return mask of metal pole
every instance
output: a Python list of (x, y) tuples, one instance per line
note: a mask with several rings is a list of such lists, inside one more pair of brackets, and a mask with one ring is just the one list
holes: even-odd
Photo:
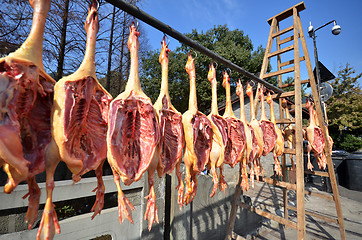
[(317, 49), (316, 44), (316, 40), (315, 31), (314, 29), (312, 36), (314, 47), (315, 66), (316, 70), (316, 77), (318, 96), (320, 99), (320, 75), (318, 59)]
[(240, 73), (249, 78), (253, 80), (264, 85), (264, 86), (277, 93), (283, 93), (283, 90), (267, 82), (228, 60), (224, 58), (193, 40), (189, 38), (167, 25), (155, 18), (144, 12), (137, 7), (125, 1), (121, 0), (105, 0), (109, 3), (136, 17), (137, 18), (150, 25), (164, 33), (170, 36), (200, 52), (204, 54), (220, 64), (222, 64), (231, 69)]

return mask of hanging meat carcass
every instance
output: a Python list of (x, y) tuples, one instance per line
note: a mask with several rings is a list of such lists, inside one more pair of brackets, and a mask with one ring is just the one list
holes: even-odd
[(180, 207), (183, 205), (183, 197), (184, 185), (181, 176), (180, 165), (182, 158), (182, 152), (184, 145), (184, 136), (182, 122), (182, 116), (171, 103), (168, 88), (168, 69), (169, 59), (168, 54), (169, 50), (164, 37), (161, 43), (162, 46), (159, 58), (162, 68), (162, 78), (160, 94), (154, 105), (154, 108), (157, 115), (160, 126), (160, 140), (154, 156), (158, 158), (157, 172), (159, 177), (169, 174), (176, 168), (176, 175), (178, 179), (178, 186), (175, 188), (178, 189), (178, 203)]
[(260, 124), (263, 134), (263, 139), (264, 143), (263, 148), (263, 156), (265, 156), (270, 152), (271, 152), (274, 147), (276, 143), (277, 137), (275, 126), (272, 122), (267, 119), (265, 109), (264, 95), (264, 91), (262, 87), (258, 90), (260, 90), (261, 104), (261, 115)]
[(278, 158), (280, 156), (284, 153), (284, 138), (282, 132), (276, 123), (274, 111), (273, 100), (271, 95), (269, 91), (268, 93), (267, 98), (267, 103), (268, 103), (270, 107), (271, 121), (274, 125), (275, 131), (277, 136), (275, 145), (273, 149), (274, 165), (274, 170), (276, 173), (276, 174), (281, 176), (282, 174), (281, 168), (280, 166), (280, 162)]
[(140, 180), (144, 172), (148, 170), (148, 176), (149, 192), (145, 216), (149, 222), (150, 227), (155, 219), (158, 223), (157, 207), (155, 202), (154, 179), (154, 174), (158, 164), (158, 159), (153, 157), (160, 137), (159, 128), (156, 114), (151, 101), (142, 90), (140, 85), (138, 56), (139, 46), (139, 33), (133, 23), (130, 27), (130, 33), (127, 45), (130, 52), (131, 61), (129, 78), (124, 92), (120, 94), (111, 102), (109, 116), (107, 138), (107, 144), (108, 150), (107, 154), (109, 163), (112, 168), (114, 177), (115, 184), (117, 184), (118, 196), (119, 220), (121, 224), (126, 217), (133, 224), (131, 212), (134, 208), (121, 189), (120, 182), (120, 178), (127, 185)]
[(325, 143), (325, 139), (321, 129), (316, 125), (315, 120), (314, 111), (313, 105), (309, 99), (307, 99), (306, 107), (309, 109), (310, 120), (309, 121), (309, 125), (306, 130), (304, 134), (305, 139), (308, 141), (307, 152), (308, 150), (308, 161), (307, 168), (311, 170), (313, 169), (313, 165), (311, 164), (310, 157), (310, 152), (313, 151), (315, 157), (320, 168), (325, 168), (326, 166), (326, 159), (324, 154), (323, 151)]
[[(225, 146), (227, 143), (227, 123), (224, 118), (220, 116), (218, 112), (217, 99), (217, 90), (216, 71), (213, 64), (212, 62), (209, 67), (208, 78), (211, 84), (212, 90), (212, 96), (211, 113), (207, 116), (212, 124), (213, 136), (213, 140), (210, 155), (209, 167), (212, 173), (214, 186), (210, 197), (214, 196), (217, 190), (218, 184), (220, 189), (225, 193), (225, 190), (227, 186), (223, 174), (223, 169)], [(217, 175), (216, 168), (219, 168), (219, 178)]]
[(247, 191), (249, 188), (247, 168), (245, 167), (248, 165), (250, 169), (250, 179), (254, 188), (254, 170), (252, 166), (252, 163), (256, 156), (258, 145), (253, 128), (247, 121), (245, 111), (244, 94), (244, 90), (239, 78), (237, 85), (236, 93), (239, 97), (240, 101), (240, 119), (243, 123), (246, 140), (246, 146), (241, 163), (241, 175), (242, 179), (241, 186), (243, 191)]
[[(287, 143), (289, 149), (295, 149), (296, 143), (295, 133), (295, 129), (292, 124), (288, 124), (283, 130), (283, 135)], [(285, 112), (286, 119), (292, 120), (291, 116), (290, 115), (286, 99), (284, 97), (282, 100), (282, 107), (284, 108)], [(293, 158), (293, 154), (290, 154), (290, 158), (293, 171), (295, 168), (295, 166)]]
[(230, 88), (230, 80), (229, 76), (225, 70), (223, 77), (223, 86), (226, 91), (226, 100), (225, 111), (223, 117), (227, 123), (227, 138), (228, 136), (227, 142), (225, 146), (225, 158), (224, 163), (229, 165), (233, 167), (240, 162), (246, 147), (246, 138), (244, 130), (244, 126), (243, 122), (237, 119), (232, 109), (231, 101)]
[(197, 106), (196, 83), (195, 84), (196, 78), (194, 60), (189, 52), (188, 56), (188, 60), (185, 67), (190, 79), (190, 85), (189, 108), (183, 115), (183, 119), (182, 119), (184, 130), (186, 147), (184, 155), (184, 161), (186, 169), (185, 175), (186, 185), (186, 190), (184, 198), (184, 203), (188, 204), (193, 200), (196, 194), (198, 182), (197, 181), (197, 175), (206, 168), (205, 167), (209, 160), (213, 137), (212, 125), (209, 119), (202, 113), (198, 110)]
[(107, 148), (106, 139), (109, 106), (112, 99), (111, 95), (101, 86), (96, 77), (95, 66), (95, 56), (96, 36), (99, 29), (99, 24), (97, 8), (97, 2), (94, 0), (89, 9), (88, 15), (85, 24), (85, 30), (87, 34), (87, 41), (85, 55), (81, 64), (77, 71), (70, 75), (59, 80), (56, 84), (54, 90), (54, 103), (52, 111), (52, 134), (54, 141), (52, 141), (47, 152), (46, 166), (47, 182), (47, 199), (39, 229), (37, 238), (46, 239), (50, 239), (54, 237), (55, 232), (60, 233), (59, 225), (52, 201), (52, 194), (54, 186), (54, 173), (59, 161), (64, 161), (73, 174), (73, 181), (78, 182), (82, 175), (94, 169), (97, 177), (96, 200), (91, 211), (94, 212), (92, 219), (101, 212), (104, 204), (104, 193), (105, 189), (102, 178), (102, 167), (106, 157)]
[(53, 99), (53, 94), (55, 81), (44, 71), (42, 59), (43, 35), (45, 25), (46, 17), (50, 7), (50, 0), (32, 0), (30, 3), (33, 9), (33, 21), (30, 33), (26, 40), (19, 49), (4, 58), (0, 59), (0, 99), (1, 103), (0, 124), (0, 164), (8, 176), (8, 180), (4, 188), (4, 193), (11, 193), (16, 186), (23, 180), (27, 180), (29, 191), (23, 198), (29, 197), (29, 206), (25, 219), (28, 223), (28, 227), (30, 230), (37, 217), (38, 213), (40, 190), (35, 180), (35, 175), (45, 170), (45, 149), (51, 140), (50, 129), (50, 116)]
[(255, 136), (257, 141), (257, 146), (256, 150), (255, 157), (253, 160), (254, 169), (253, 171), (257, 179), (258, 182), (259, 180), (259, 175), (261, 174), (260, 157), (262, 156), (263, 150), (264, 141), (263, 140), (263, 132), (260, 126), (260, 124), (255, 115), (254, 101), (253, 94), (253, 89), (252, 87), (248, 82), (246, 92), (249, 97), (250, 101), (250, 103), (251, 119), (249, 123), (254, 131)]

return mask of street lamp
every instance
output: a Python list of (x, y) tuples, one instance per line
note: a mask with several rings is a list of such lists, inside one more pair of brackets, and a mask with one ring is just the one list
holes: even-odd
[[(332, 28), (332, 34), (334, 35), (338, 35), (341, 31), (341, 27), (338, 25), (337, 24), (335, 20), (333, 20), (315, 29), (314, 28), (311, 24), (311, 22), (310, 21), (310, 26), (308, 27), (308, 31), (309, 37), (311, 37), (313, 39), (314, 49), (315, 63), (317, 88), (319, 99), (320, 97), (320, 80), (321, 82), (320, 76), (320, 72), (319, 67), (317, 50), (316, 43), (316, 37), (315, 32), (320, 29), (332, 23), (335, 25)], [(324, 112), (324, 108), (322, 105), (322, 108), (323, 112)], [(324, 116), (325, 112), (323, 115), (323, 118)]]

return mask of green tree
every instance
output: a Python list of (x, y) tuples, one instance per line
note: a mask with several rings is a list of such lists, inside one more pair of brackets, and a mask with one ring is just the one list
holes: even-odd
[[(251, 39), (240, 30), (231, 30), (225, 25), (220, 25), (201, 33), (194, 29), (191, 33), (186, 34), (186, 36), (196, 41), (207, 48), (238, 65), (250, 72), (256, 74), (260, 71), (264, 54), (264, 50), (260, 45), (255, 51)], [(187, 59), (187, 54), (191, 49), (184, 45), (182, 45), (175, 50), (169, 53), (169, 88), (172, 104), (181, 112), (186, 111), (188, 106), (189, 92), (189, 83), (188, 76), (185, 70), (185, 66)], [(141, 60), (141, 66), (140, 77), (144, 91), (154, 102), (158, 97), (161, 80), (161, 67), (158, 61), (159, 55), (159, 51), (152, 50), (146, 53)], [(195, 60), (198, 106), (199, 110), (205, 112), (211, 105), (211, 87), (207, 77), (209, 66), (212, 60), (208, 57), (199, 53)], [(219, 102), (225, 100), (225, 91), (222, 85), (222, 72), (226, 70), (226, 66), (217, 65), (218, 97)], [(242, 78), (244, 76), (232, 70), (230, 74), (232, 90), (232, 94), (235, 90), (236, 82), (238, 78)]]
[(346, 66), (340, 66), (340, 70), (338, 71), (338, 75), (331, 83), (334, 90), (332, 97), (327, 102), (327, 111), (329, 122), (329, 128), (330, 134), (334, 140), (336, 148), (343, 149), (347, 151), (354, 151), (362, 148), (362, 140), (361, 136), (362, 124), (362, 92), (361, 87), (358, 83), (358, 79), (362, 78), (362, 73), (356, 74), (356, 70), (347, 63)]

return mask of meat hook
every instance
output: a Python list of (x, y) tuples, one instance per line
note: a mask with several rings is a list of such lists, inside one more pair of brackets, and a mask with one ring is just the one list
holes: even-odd
[(99, 10), (100, 2), (97, 0), (89, 0), (89, 4), (90, 8), (91, 6), (95, 1), (97, 4), (97, 9), (96, 7), (97, 11)]
[(168, 47), (170, 42), (170, 38), (164, 33), (164, 37), (167, 38), (168, 41), (167, 42), (166, 46)]
[(229, 71), (229, 76), (230, 76), (232, 71), (231, 70), (230, 68), (227, 68), (226, 71)]

